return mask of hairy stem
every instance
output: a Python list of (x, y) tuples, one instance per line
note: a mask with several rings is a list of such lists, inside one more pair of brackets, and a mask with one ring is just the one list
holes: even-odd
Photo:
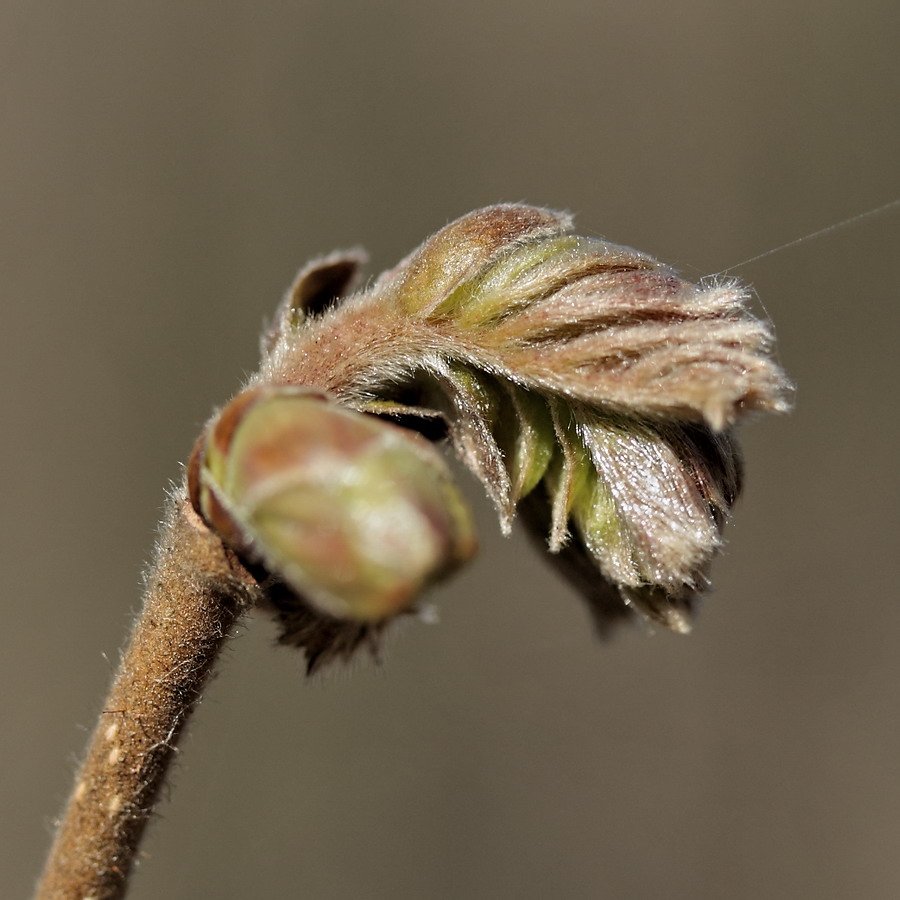
[(255, 599), (255, 581), (192, 511), (186, 500), (179, 499), (171, 503), (161, 529), (154, 562), (147, 579), (144, 605), (120, 664), (59, 827), (36, 896), (37, 900), (108, 900), (123, 897), (137, 849), (176, 750), (179, 735), (210, 674), (215, 659), (235, 621), (247, 604)]

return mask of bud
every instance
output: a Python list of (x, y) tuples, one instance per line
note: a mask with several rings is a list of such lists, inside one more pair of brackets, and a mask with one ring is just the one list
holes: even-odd
[(249, 390), (236, 397), (208, 427), (189, 465), (189, 492), (195, 508), (226, 543), (251, 562), (261, 564), (317, 611), (329, 617), (361, 623), (377, 623), (409, 608), (423, 589), (469, 558), (476, 547), (471, 517), (440, 456), (418, 435), (374, 417), (336, 406), (323, 395), (299, 388), (267, 386)]

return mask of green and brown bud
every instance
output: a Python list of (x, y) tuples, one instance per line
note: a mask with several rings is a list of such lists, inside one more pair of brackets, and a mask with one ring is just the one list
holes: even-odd
[(358, 623), (378, 623), (412, 607), (422, 590), (470, 557), (476, 546), (471, 517), (439, 454), (419, 435), (376, 418), (337, 406), (320, 393), (293, 387), (263, 387), (245, 391), (229, 404), (208, 427), (189, 465), (189, 492), (195, 508), (224, 541), (250, 562), (260, 564), (322, 615)]

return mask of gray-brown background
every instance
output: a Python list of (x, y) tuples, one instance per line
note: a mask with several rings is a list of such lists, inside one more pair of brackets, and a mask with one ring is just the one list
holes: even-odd
[[(0, 866), (3, 897), (26, 897), (133, 611), (161, 500), (203, 420), (255, 364), (257, 331), (299, 264), (318, 252), (359, 243), (372, 251), (372, 272), (396, 261), (431, 230), (471, 208), (499, 200), (524, 200), (573, 210), (582, 230), (647, 250), (692, 274), (711, 272), (900, 194), (900, 8), (895, 1), (638, 2), (430, 2), (6, 2), (0, 8), (0, 276), (2, 280), (2, 557), (4, 626), (0, 635)], [(504, 542), (481, 501), (483, 553), (474, 567), (436, 595), (443, 623), (405, 627), (380, 668), (367, 664), (307, 684), (297, 655), (275, 647), (272, 624), (257, 616), (233, 643), (186, 739), (172, 792), (150, 834), (132, 896), (138, 898), (701, 898), (894, 898), (900, 895), (900, 607), (897, 603), (898, 211), (743, 267), (777, 325), (782, 359), (799, 386), (796, 414), (745, 429), (749, 479), (710, 598), (692, 638), (631, 631), (601, 646), (576, 598), (532, 557), (521, 533)]]

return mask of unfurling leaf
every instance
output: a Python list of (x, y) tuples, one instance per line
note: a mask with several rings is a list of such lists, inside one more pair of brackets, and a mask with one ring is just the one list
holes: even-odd
[[(507, 531), (516, 505), (541, 483), (548, 502), (548, 550), (558, 554), (575, 533), (579, 549), (618, 590), (628, 607), (677, 631), (688, 631), (693, 598), (707, 587), (708, 562), (721, 544), (721, 529), (739, 489), (739, 457), (731, 430), (748, 411), (785, 411), (790, 386), (770, 356), (771, 330), (747, 311), (748, 291), (735, 281), (693, 285), (645, 254), (600, 240), (567, 234), (569, 217), (544, 210), (510, 206), (484, 209), (449, 225), (375, 285), (373, 303), (392, 303), (419, 318), (437, 336), (417, 364), (433, 374), (449, 399), (450, 434), (458, 453), (484, 484)], [(427, 280), (429, 271), (443, 276)]]
[[(601, 627), (634, 612), (679, 631), (688, 631), (694, 599), (707, 588), (709, 561), (721, 545), (721, 531), (740, 488), (740, 462), (733, 428), (747, 413), (786, 411), (790, 385), (770, 354), (771, 328), (747, 310), (749, 291), (734, 279), (692, 283), (646, 254), (595, 238), (572, 235), (569, 215), (523, 205), (501, 205), (476, 211), (446, 226), (364, 291), (345, 297), (360, 260), (356, 254), (330, 256), (304, 269), (282, 305), (253, 385), (299, 385), (323, 392), (343, 406), (400, 423), (433, 439), (447, 435), (460, 458), (483, 484), (507, 532), (520, 505), (529, 530), (540, 530), (550, 555), (586, 596)], [(392, 607), (393, 601), (343, 597), (332, 586), (314, 602), (327, 613), (361, 619)], [(286, 561), (258, 536), (253, 541), (262, 559), (291, 584)], [(387, 468), (390, 490), (366, 489), (387, 508), (404, 481), (400, 468)], [(328, 502), (308, 518), (332, 521)], [(295, 588), (316, 598), (316, 591), (298, 575)], [(460, 527), (443, 522), (440, 533)]]

